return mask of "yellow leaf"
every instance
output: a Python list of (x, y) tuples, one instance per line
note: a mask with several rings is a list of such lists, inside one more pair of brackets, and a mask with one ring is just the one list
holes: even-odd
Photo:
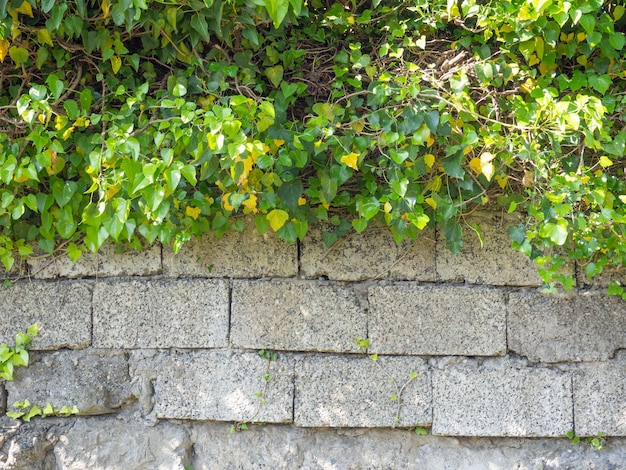
[(234, 210), (234, 206), (232, 206), (229, 202), (229, 197), (231, 193), (227, 193), (222, 196), (222, 205), (226, 211), (232, 211)]
[(106, 18), (109, 16), (110, 8), (111, 4), (106, 0), (103, 0), (101, 4), (101, 8), (103, 12), (103, 17)]
[(581, 42), (585, 40), (586, 36), (587, 35), (583, 32), (579, 32), (576, 37), (577, 41), (577, 42)]
[(279, 230), (286, 222), (289, 218), (288, 213), (282, 210), (278, 209), (274, 209), (266, 215), (267, 220), (268, 220), (271, 227), (275, 232)]
[(112, 70), (114, 74), (118, 74), (116, 73), (120, 70), (122, 63), (121, 58), (115, 55), (110, 58), (110, 59)]
[(435, 156), (432, 154), (426, 154), (425, 156), (424, 154), (424, 159), (426, 166), (430, 169), (432, 168), (435, 162)]
[(426, 198), (425, 202), (434, 209), (436, 209), (437, 205), (436, 201), (433, 198), (429, 197), (430, 198)]
[(47, 29), (43, 28), (45, 29), (39, 29), (37, 32), (37, 39), (39, 43), (43, 44), (47, 44), (53, 47), (53, 43), (50, 34)]
[(307, 202), (305, 198), (304, 197), (300, 197), (298, 200), (298, 206), (301, 206), (306, 204)]
[(613, 164), (612, 160), (605, 156), (601, 156), (599, 162), (600, 165), (604, 168), (612, 166)]
[(431, 147), (435, 142), (435, 140), (429, 135), (425, 140), (427, 147)]
[(23, 0), (21, 6), (17, 8), (10, 11), (10, 13), (13, 18), (17, 18), (17, 14), (20, 13), (30, 17), (31, 18), (33, 18), (33, 14), (31, 5), (27, 2), (29, 1)]
[(506, 186), (508, 178), (508, 175), (503, 177), (499, 175), (496, 175), (495, 178), (496, 181), (501, 188), (504, 189)]
[(358, 170), (357, 162), (359, 155), (360, 154), (355, 153), (351, 153), (341, 157), (340, 161), (345, 164), (349, 167), (355, 170)]
[(473, 148), (473, 146), (469, 145), (470, 146), (466, 146), (463, 150), (463, 155), (467, 155), (472, 152)]
[(185, 210), (185, 214), (195, 220), (197, 219), (201, 212), (201, 208), (195, 207), (187, 206)]
[(9, 41), (5, 40), (0, 40), (0, 62), (3, 62), (8, 52), (10, 45)]
[(390, 213), (392, 210), (392, 206), (389, 202), (385, 202), (384, 207), (384, 212), (386, 213)]
[(529, 63), (528, 61), (529, 66), (533, 66), (539, 63), (540, 63), (540, 59), (538, 58), (536, 54), (531, 54), (529, 58)]
[(61, 139), (66, 140), (71, 136), (75, 129), (73, 125), (66, 130), (64, 132)]
[(474, 157), (469, 163), (470, 168), (477, 174), (480, 174), (482, 171), (482, 165), (480, 160), (478, 157)]
[(250, 195), (249, 193), (249, 198), (242, 202), (242, 206), (244, 206), (243, 213), (246, 214), (253, 213), (257, 213), (258, 211), (257, 206), (256, 208), (257, 203), (257, 199), (256, 195), (251, 193)]

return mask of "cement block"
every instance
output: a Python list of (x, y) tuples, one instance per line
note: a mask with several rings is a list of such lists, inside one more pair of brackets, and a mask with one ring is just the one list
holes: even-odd
[(225, 347), (228, 343), (229, 287), (227, 281), (199, 279), (188, 280), (166, 279), (160, 280), (99, 281), (95, 286), (94, 297), (94, 322), (93, 339), (95, 347), (124, 348), (156, 348), (179, 347), (191, 348), (204, 347)]
[(56, 464), (55, 468), (67, 470), (121, 470), (126, 469), (149, 470), (182, 470), (191, 464), (192, 445), (186, 427), (166, 422), (160, 422), (152, 426), (147, 426), (143, 423), (106, 417), (102, 418), (77, 419), (69, 426), (54, 430), (55, 444), (52, 454)]
[(93, 283), (85, 281), (67, 281), (52, 283), (25, 280), (13, 283), (10, 287), (0, 287), (0, 341), (13, 345), (16, 332), (25, 331), (33, 322), (39, 325), (39, 336), (32, 341), (33, 350), (47, 350), (63, 348), (85, 348), (91, 343), (91, 307)]
[(508, 304), (508, 343), (509, 349), (534, 361), (548, 362), (605, 360), (612, 356), (615, 350), (626, 347), (626, 304), (621, 299), (607, 296), (604, 292), (573, 292), (561, 294), (543, 294), (537, 291), (511, 292)]
[[(522, 221), (519, 215), (501, 215), (489, 212), (481, 212), (467, 217), (465, 221), (468, 225), (464, 225), (463, 247), (459, 255), (455, 255), (447, 249), (445, 239), (442, 232), (437, 233), (437, 253), (436, 266), (438, 279), (444, 281), (463, 281), (475, 284), (529, 286), (542, 286), (542, 281), (538, 274), (536, 265), (527, 257), (511, 247), (512, 242), (507, 230), (509, 226), (514, 225)], [(469, 227), (476, 223), (480, 228), (483, 244), (477, 234)], [(575, 273), (572, 265), (571, 274)]]
[[(378, 357), (376, 361), (367, 356), (337, 356), (307, 355), (298, 359), (296, 368), (294, 424), (298, 426), (311, 427), (342, 427), (429, 426), (432, 419), (430, 377), (425, 363), (421, 358), (398, 357)], [(399, 421), (394, 420), (398, 415), (398, 403), (400, 405)], [(418, 374), (414, 379), (410, 374)]]
[(612, 364), (596, 364), (585, 368), (574, 376), (574, 393), (575, 431), (578, 436), (588, 436), (595, 435), (600, 431), (606, 436), (626, 436), (626, 365), (617, 366)]
[(231, 231), (218, 239), (212, 234), (206, 235), (199, 239), (194, 238), (185, 244), (179, 253), (175, 255), (169, 246), (163, 247), (163, 263), (166, 274), (173, 277), (184, 277), (188, 276), (205, 277), (257, 278), (264, 277), (292, 277), (298, 275), (298, 249), (296, 243), (288, 243), (281, 240), (269, 229), (263, 236), (258, 232), (254, 225), (253, 219), (246, 219), (245, 227), (242, 232)]
[(81, 415), (94, 415), (114, 412), (133, 400), (128, 372), (128, 363), (123, 352), (89, 350), (63, 351), (33, 354), (32, 361), (28, 368), (15, 369), (14, 380), (6, 384), (9, 405), (27, 399), (32, 404), (42, 406), (48, 403), (58, 408), (65, 406), (77, 406)]
[(157, 243), (149, 247), (145, 247), (142, 251), (128, 250), (122, 252), (120, 248), (111, 243), (107, 243), (95, 254), (89, 251), (84, 252), (77, 261), (73, 262), (67, 255), (55, 256), (34, 257), (28, 260), (32, 277), (39, 279), (94, 277), (130, 276), (143, 276), (159, 274), (162, 272), (161, 257), (161, 246)]
[(229, 350), (199, 350), (191, 351), (153, 352), (150, 356), (138, 351), (133, 357), (133, 376), (143, 375), (154, 381), (154, 410), (156, 418), (233, 421), (291, 422), (293, 405), (293, 359), (287, 355), (280, 355), (278, 360), (270, 362), (255, 352), (245, 352)]
[(313, 281), (235, 281), (233, 285), (231, 327), (231, 340), (234, 346), (245, 348), (308, 351), (358, 352), (359, 348), (355, 339), (367, 337), (367, 313), (360, 305), (353, 288)]
[(535, 368), (522, 369), (508, 368), (479, 370), (465, 367), (451, 367), (444, 370), (433, 371), (433, 434), (438, 435), (465, 436), (507, 436), (530, 437), (553, 437), (562, 436), (573, 428), (572, 395), (571, 378), (569, 374), (551, 369)]
[(370, 352), (385, 354), (454, 355), (484, 356), (489, 355), (503, 355), (506, 351), (506, 310), (504, 293), (493, 288), (450, 286), (422, 286), (409, 283), (370, 287), (368, 291), (370, 309), (369, 324)]
[(325, 277), (332, 280), (355, 281), (370, 279), (400, 279), (430, 281), (435, 281), (435, 252), (434, 231), (426, 230), (417, 241), (406, 240), (399, 246), (395, 243), (388, 227), (376, 225), (370, 227), (360, 234), (352, 233), (336, 242), (332, 247), (328, 248), (324, 243), (321, 236), (324, 227), (318, 226), (312, 228), (301, 244), (301, 267), (303, 275), (308, 278)]

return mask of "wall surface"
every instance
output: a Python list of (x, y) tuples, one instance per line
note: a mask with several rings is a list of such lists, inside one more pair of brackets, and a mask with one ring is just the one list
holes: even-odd
[[(506, 227), (517, 219), (485, 212), (467, 220), (481, 226), (484, 245), (469, 233), (461, 256), (450, 255), (440, 234), (430, 231), (417, 241), (396, 246), (386, 229), (375, 227), (326, 249), (317, 230), (296, 246), (250, 230), (216, 239), (211, 236), (188, 243), (176, 257), (168, 247), (155, 246), (141, 253), (119, 253), (108, 245), (97, 255), (86, 254), (75, 265), (67, 259), (36, 258), (24, 269), (27, 276), (0, 291), (0, 342), (13, 343), (14, 334), (37, 321), (41, 331), (33, 343), (30, 367), (16, 369), (14, 382), (0, 382), (0, 412), (13, 410), (12, 403), (26, 399), (32, 403), (77, 406), (81, 414), (68, 418), (35, 419), (28, 423), (0, 417), (0, 469), (295, 469), (509, 469), (571, 468), (626, 469), (626, 302), (603, 295), (610, 276), (591, 281), (579, 275), (580, 266), (568, 266), (577, 277), (577, 287), (569, 293), (543, 295), (535, 266), (510, 248)], [(574, 447), (564, 435), (570, 430), (580, 436), (607, 435), (601, 452), (584, 443)], [(229, 433), (231, 426), (248, 423), (249, 430)], [(273, 361), (259, 354), (260, 349), (279, 353)], [(428, 435), (417, 435), (415, 427), (427, 428)]]

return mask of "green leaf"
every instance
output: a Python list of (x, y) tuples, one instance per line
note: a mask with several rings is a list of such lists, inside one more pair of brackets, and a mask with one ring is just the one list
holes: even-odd
[(554, 223), (546, 223), (541, 227), (540, 232), (540, 236), (549, 238), (553, 243), (559, 246), (564, 245), (567, 239), (568, 235), (568, 226), (567, 222), (561, 219)]
[(368, 225), (368, 221), (364, 219), (353, 219), (352, 222), (352, 226), (358, 234), (362, 232), (366, 229)]
[[(282, 65), (278, 65), (265, 69), (265, 74), (275, 88), (279, 87), (283, 78), (284, 69)], [(297, 85), (293, 85), (296, 87), (297, 89)]]
[(28, 51), (26, 48), (19, 46), (11, 46), (9, 49), (9, 55), (17, 67), (21, 66), (20, 65), (24, 64), (28, 61), (29, 55)]
[(605, 74), (603, 75), (588, 74), (588, 82), (591, 87), (600, 93), (603, 94), (608, 90), (612, 82), (610, 76)]
[(296, 179), (292, 181), (284, 183), (278, 188), (277, 193), (280, 198), (285, 202), (290, 209), (294, 210), (298, 207), (298, 203), (299, 199), (302, 194), (304, 189), (303, 184), (300, 179)]
[(289, 0), (264, 0), (265, 6), (275, 28), (279, 27), (288, 13), (289, 4)]

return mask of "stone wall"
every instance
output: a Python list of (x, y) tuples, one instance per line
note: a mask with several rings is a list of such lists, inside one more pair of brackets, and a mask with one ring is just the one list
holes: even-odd
[[(34, 341), (31, 366), (18, 369), (12, 382), (0, 383), (0, 411), (11, 410), (14, 402), (28, 399), (31, 403), (78, 406), (78, 417), (36, 419), (28, 423), (0, 417), (0, 469), (183, 469), (259, 468), (354, 469), (412, 468), (443, 469), (569, 468), (626, 469), (626, 302), (603, 295), (607, 277), (593, 283), (579, 276), (575, 291), (553, 295), (542, 294), (535, 266), (511, 248), (506, 229), (515, 219), (494, 214), (478, 214), (468, 221), (480, 223), (484, 245), (469, 233), (461, 256), (450, 255), (440, 234), (427, 231), (420, 240), (396, 246), (386, 229), (376, 227), (326, 248), (316, 230), (297, 246), (248, 230), (216, 240), (211, 236), (188, 243), (176, 257), (168, 247), (155, 246), (141, 253), (119, 253), (111, 246), (74, 264), (65, 259), (38, 258), (25, 267), (28, 275), (0, 292), (0, 340), (11, 344), (15, 333), (37, 321), (42, 331)], [(581, 437), (603, 432), (607, 439), (601, 452), (584, 443), (574, 447), (564, 435), (571, 430)], [(268, 361), (258, 350), (276, 351), (279, 358)], [(248, 423), (249, 430), (230, 434), (231, 426)], [(417, 426), (427, 429), (428, 436), (413, 432)]]

